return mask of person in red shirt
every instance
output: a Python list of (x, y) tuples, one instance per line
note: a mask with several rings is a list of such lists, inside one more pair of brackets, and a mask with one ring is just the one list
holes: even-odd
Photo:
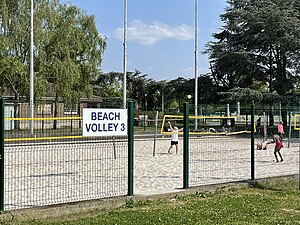
[(279, 162), (277, 154), (278, 154), (280, 158), (280, 162), (284, 161), (283, 160), (282, 156), (280, 152), (281, 148), (282, 150), (283, 145), (281, 137), (277, 134), (276, 133), (275, 131), (272, 131), (273, 136), (273, 140), (272, 142), (268, 142), (268, 144), (273, 143), (275, 143), (274, 154), (277, 164)]

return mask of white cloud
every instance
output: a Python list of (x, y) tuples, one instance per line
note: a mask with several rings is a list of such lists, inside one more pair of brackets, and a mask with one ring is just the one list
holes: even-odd
[[(132, 20), (127, 29), (127, 41), (131, 41), (137, 43), (145, 45), (152, 45), (162, 40), (173, 39), (185, 41), (190, 40), (194, 38), (194, 28), (184, 24), (182, 24), (173, 27), (167, 24), (157, 21), (152, 22), (151, 24), (147, 24), (142, 21), (138, 20)], [(123, 28), (118, 28), (113, 32), (113, 36), (119, 40), (123, 40)]]
[(185, 67), (187, 68), (182, 68), (179, 70), (183, 73), (189, 74), (193, 74), (194, 70), (194, 67)]

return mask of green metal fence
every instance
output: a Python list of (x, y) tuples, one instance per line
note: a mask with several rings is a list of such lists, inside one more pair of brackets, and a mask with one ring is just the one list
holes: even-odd
[[(190, 152), (189, 165), (189, 180), (190, 186), (197, 186), (211, 184), (223, 183), (247, 180), (251, 178), (251, 108), (244, 108), (244, 114), (237, 115), (236, 112), (229, 115), (227, 111), (231, 109), (227, 107), (222, 108), (218, 107), (214, 108), (210, 106), (210, 111), (201, 110), (204, 115), (198, 114), (199, 118), (197, 122), (197, 130), (200, 132), (190, 135), (189, 152)], [(191, 118), (189, 121), (191, 127), (195, 127), (195, 119)], [(194, 116), (194, 108), (192, 104), (190, 112)], [(207, 116), (202, 118), (201, 116)]]
[[(198, 186), (210, 184), (223, 183), (258, 179), (263, 178), (290, 175), (299, 174), (299, 131), (296, 131), (293, 122), (294, 118), (293, 116), (295, 108), (286, 108), (285, 112), (275, 107), (257, 107), (253, 106), (241, 107), (238, 114), (234, 107), (225, 107), (220, 111), (220, 107), (216, 107), (215, 112), (211, 106), (208, 111), (202, 110), (201, 112), (212, 117), (208, 120), (198, 112), (198, 120), (196, 124), (194, 113), (194, 105), (190, 106), (189, 122), (190, 130), (193, 129), (194, 134), (190, 134), (188, 143), (189, 147), (189, 157), (188, 161), (189, 169), (189, 174), (187, 183), (191, 186)], [(276, 163), (274, 155), (274, 144), (268, 144), (266, 150), (258, 150), (256, 146), (264, 141), (272, 142), (272, 137), (271, 130), (277, 131), (277, 124), (283, 120), (283, 115), (286, 115), (285, 122), (285, 134), (283, 143), (285, 147), (281, 150), (284, 160), (282, 163)], [(261, 125), (257, 124), (258, 118), (261, 118)], [(220, 120), (220, 112), (225, 118)], [(194, 128), (197, 123), (197, 130)], [(230, 116), (231, 118), (225, 119)]]
[[(284, 108), (279, 105), (274, 107), (266, 106), (255, 106), (255, 120), (256, 124), (260, 118), (261, 122), (260, 127), (257, 127), (254, 138), (256, 144), (265, 141), (272, 142), (272, 131), (279, 132), (277, 127), (280, 121), (284, 122), (283, 147), (281, 151), (284, 161), (281, 163), (275, 163), (274, 150), (274, 144), (268, 145), (266, 150), (255, 150), (255, 174), (256, 178), (264, 178), (268, 177), (290, 175), (299, 174), (299, 132), (296, 128), (294, 122), (296, 113), (299, 112), (299, 106), (295, 107), (286, 107)], [(299, 119), (296, 124), (296, 126), (299, 126)]]
[[(185, 104), (181, 115), (172, 116), (168, 117), (172, 124), (183, 128), (184, 133), (179, 135), (179, 154), (168, 154), (170, 139), (167, 126), (163, 126), (163, 117), (151, 118), (147, 121), (142, 113), (134, 112), (133, 103), (129, 103), (128, 114), (128, 135), (113, 137), (82, 137), (82, 108), (87, 107), (83, 105), (74, 109), (66, 109), (61, 105), (56, 107), (56, 116), (54, 116), (54, 106), (37, 107), (34, 119), (28, 118), (30, 108), (23, 104), (13, 104), (5, 106), (2, 99), (1, 123), (0, 180), (0, 203), (1, 209), (8, 210), (120, 196), (139, 194), (144, 195), (171, 192), (204, 185), (233, 182), (280, 176), (299, 174), (299, 139), (300, 115), (295, 127), (294, 119), (299, 112), (294, 108), (286, 108), (285, 112), (276, 107), (248, 105), (230, 106), (204, 106), (195, 118), (193, 105)], [(280, 163), (275, 163), (274, 154), (274, 144), (269, 144), (267, 150), (258, 150), (255, 146), (265, 140), (272, 141), (271, 131), (277, 129), (277, 123), (283, 119), (285, 132), (282, 153), (284, 161)], [(30, 132), (30, 121), (33, 121), (34, 134)], [(156, 134), (160, 129), (164, 134)], [(158, 128), (153, 125), (158, 123)]]
[[(2, 170), (1, 183), (5, 189), (1, 188), (3, 196), (0, 200), (2, 204), (2, 209), (7, 210), (65, 203), (133, 194), (133, 116), (133, 103), (129, 103), (128, 113), (128, 136), (100, 137), (83, 137), (81, 129), (82, 125), (82, 117), (61, 111), (59, 117), (53, 117), (49, 108), (47, 117), (44, 113), (39, 114), (39, 110), (35, 110), (35, 119), (28, 118), (29, 112), (29, 107), (19, 104), (17, 109), (19, 117), (4, 116), (7, 111), (3, 106), (3, 119), (2, 139), (3, 151), (1, 155), (1, 166)], [(32, 120), (35, 132), (31, 133), (29, 129)]]

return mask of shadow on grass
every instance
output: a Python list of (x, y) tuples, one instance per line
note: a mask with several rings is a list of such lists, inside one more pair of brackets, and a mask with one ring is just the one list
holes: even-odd
[(267, 181), (260, 181), (262, 182), (256, 181), (249, 181), (248, 183), (250, 188), (254, 188), (264, 190), (278, 191), (297, 190), (298, 188), (298, 183), (296, 179), (290, 178), (284, 178), (278, 179), (280, 178), (274, 178), (274, 179)]

